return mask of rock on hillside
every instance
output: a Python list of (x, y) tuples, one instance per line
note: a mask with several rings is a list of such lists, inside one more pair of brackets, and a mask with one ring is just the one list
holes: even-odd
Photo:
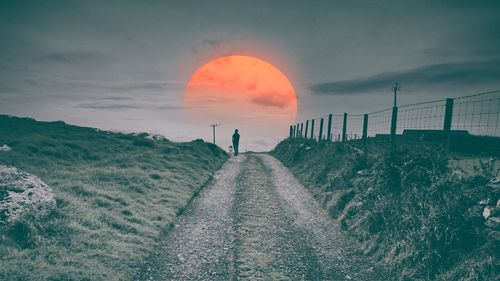
[(51, 188), (49, 187), (36, 176), (20, 171), (16, 168), (3, 165), (0, 165), (0, 224), (10, 223), (23, 215), (31, 212), (36, 216), (41, 216), (46, 214), (52, 209), (56, 207), (55, 195)]
[(0, 151), (7, 152), (9, 152), (11, 149), (9, 146), (4, 144), (5, 145), (0, 146)]

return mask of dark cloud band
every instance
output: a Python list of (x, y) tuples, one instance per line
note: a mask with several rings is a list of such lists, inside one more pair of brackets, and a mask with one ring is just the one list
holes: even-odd
[(381, 90), (388, 90), (394, 82), (399, 82), (407, 87), (416, 88), (422, 88), (434, 86), (445, 85), (452, 87), (470, 86), (500, 82), (500, 58), (486, 61), (476, 61), (442, 64), (435, 64), (398, 72), (388, 72), (364, 78), (324, 83), (315, 84), (310, 87), (313, 93), (320, 94), (346, 95), (349, 94), (364, 94)]

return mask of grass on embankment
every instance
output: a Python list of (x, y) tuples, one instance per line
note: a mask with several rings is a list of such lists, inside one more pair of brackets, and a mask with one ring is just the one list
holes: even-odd
[(167, 140), (152, 140), (145, 138), (146, 134), (130, 135), (68, 125), (61, 122), (38, 122), (31, 119), (0, 116), (0, 145), (6, 144), (13, 149), (8, 152), (0, 152), (0, 164), (13, 166), (38, 176), (53, 189), (56, 195), (58, 208), (45, 218), (36, 220), (27, 217), (13, 225), (0, 227), (0, 280), (127, 280), (148, 254), (162, 230), (166, 230), (197, 190), (205, 184), (228, 157), (226, 153), (214, 145), (198, 141), (187, 143), (173, 143)]
[[(308, 140), (284, 140), (271, 153), (282, 161), (342, 227), (360, 242), (360, 246), (364, 253), (373, 257), (395, 273), (399, 280), (499, 280), (500, 232), (486, 225), (482, 213), (486, 205), (495, 206), (500, 198), (499, 184), (489, 182), (498, 175), (498, 165), (493, 161), (480, 163), (476, 158), (474, 170), (469, 167), (460, 168), (461, 161), (449, 159), (442, 149), (421, 144), (411, 144), (393, 149), (388, 146), (371, 146), (367, 157), (358, 149), (352, 146), (335, 143), (318, 143)], [(467, 167), (473, 160), (467, 159)]]

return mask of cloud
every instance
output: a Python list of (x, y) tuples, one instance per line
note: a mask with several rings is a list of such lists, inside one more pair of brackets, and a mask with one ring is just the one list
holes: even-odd
[(54, 52), (43, 56), (40, 58), (44, 61), (48, 61), (57, 63), (72, 64), (105, 64), (114, 62), (116, 60), (115, 56), (106, 53), (93, 51), (81, 50), (75, 50), (77, 51)]
[(101, 100), (116, 101), (129, 101), (134, 99), (132, 97), (122, 96), (110, 96), (108, 97), (102, 97)]
[(184, 89), (186, 82), (182, 81), (173, 80), (151, 81), (143, 81), (121, 82), (116, 82), (112, 81), (108, 82), (100, 81), (83, 80), (69, 79), (59, 78), (55, 78), (51, 80), (54, 84), (63, 85), (85, 89), (91, 89), (111, 91), (116, 92), (120, 92), (141, 91), (150, 92), (163, 91), (169, 89), (174, 90), (180, 89)]
[(79, 103), (76, 107), (78, 108), (91, 109), (103, 109), (112, 110), (131, 109), (138, 109), (143, 108), (143, 106), (128, 104), (117, 104), (113, 103), (93, 102), (81, 102), (83, 103)]
[(290, 99), (286, 96), (280, 95), (282, 94), (272, 93), (266, 93), (258, 96), (252, 99), (251, 102), (258, 105), (273, 107), (282, 108), (286, 108), (290, 103)]
[(225, 39), (224, 37), (218, 37), (214, 38), (205, 38), (201, 40), (202, 41), (198, 43), (191, 47), (190, 49), (193, 54), (197, 54), (206, 49), (211, 49), (218, 48), (220, 45), (224, 43)]
[(222, 55), (227, 55), (235, 53), (235, 52), (240, 53), (248, 47), (242, 35), (243, 30), (234, 28), (229, 31), (216, 32), (212, 34), (206, 34), (205, 38), (202, 38), (190, 46), (190, 50), (193, 55), (202, 55), (210, 57), (218, 57)]
[(74, 106), (77, 108), (99, 110), (119, 110), (142, 109), (150, 109), (173, 110), (179, 110), (183, 109), (183, 106), (179, 106), (163, 104), (140, 103), (138, 102), (130, 103), (118, 102), (110, 102), (109, 99), (105, 99), (97, 101), (82, 102)]
[(187, 83), (187, 82), (183, 81), (169, 80), (162, 81), (138, 81), (127, 83), (120, 84), (116, 85), (105, 85), (101, 84), (100, 86), (105, 89), (116, 91), (135, 91), (139, 90), (144, 91), (162, 91), (168, 89), (184, 89)]
[(376, 75), (358, 79), (314, 84), (310, 88), (315, 94), (331, 94), (336, 95), (359, 94), (365, 94), (381, 90), (387, 91), (395, 82), (400, 82), (404, 87), (417, 88), (428, 88), (433, 86), (446, 85), (452, 87), (460, 87), (494, 83), (499, 81), (500, 73), (500, 59), (493, 59), (486, 61), (475, 61), (429, 65), (404, 71), (387, 72)]
[(140, 82), (125, 84), (121, 85), (104, 87), (110, 90), (117, 91), (134, 91), (138, 90), (153, 91), (160, 91), (166, 88), (167, 84), (167, 83), (160, 81), (150, 81), (148, 82)]

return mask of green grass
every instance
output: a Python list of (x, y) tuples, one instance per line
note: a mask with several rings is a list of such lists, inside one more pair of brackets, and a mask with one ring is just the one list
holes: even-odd
[(500, 197), (499, 187), (489, 183), (492, 178), (498, 176), (498, 163), (484, 156), (478, 157), (458, 155), (447, 155), (440, 147), (421, 144), (406, 144), (395, 148), (382, 144), (370, 146), (367, 155), (352, 145), (319, 143), (308, 140), (285, 140), (276, 147), (272, 153), (286, 165), (340, 225), (360, 242), (360, 247), (362, 251), (393, 271), (399, 280), (499, 280), (500, 233), (486, 226), (482, 213), (484, 207), (478, 202), (490, 200), (488, 205), (495, 206)]
[(162, 231), (167, 230), (195, 193), (227, 159), (227, 154), (214, 145), (198, 141), (187, 143), (174, 143), (167, 140), (154, 141), (144, 138), (145, 134), (136, 136), (68, 125), (61, 122), (38, 122), (31, 119), (0, 116), (0, 144), (7, 144), (13, 149), (9, 152), (0, 152), (0, 164), (9, 165), (38, 176), (53, 189), (56, 195), (58, 208), (44, 218), (26, 217), (12, 225), (0, 227), (0, 280), (125, 280), (131, 277), (154, 246)]

